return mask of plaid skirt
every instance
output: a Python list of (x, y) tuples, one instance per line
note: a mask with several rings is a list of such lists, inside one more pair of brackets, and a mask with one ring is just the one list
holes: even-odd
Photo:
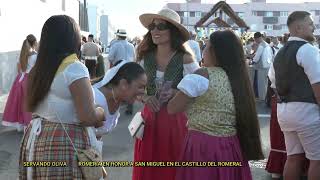
[[(40, 134), (36, 138), (34, 144), (33, 162), (51, 162), (51, 164), (58, 162), (62, 163), (67, 165), (65, 166), (32, 166), (32, 179), (53, 179), (57, 180), (68, 179), (83, 179), (81, 171), (78, 165), (77, 157), (73, 147), (69, 139), (60, 123), (56, 123), (43, 120), (41, 123), (41, 130)], [(89, 139), (86, 129), (79, 125), (64, 124), (65, 128), (69, 135), (76, 149), (85, 149), (90, 146)], [(26, 132), (23, 137), (20, 148), (19, 169), (19, 179), (27, 179), (27, 169), (26, 164), (27, 158), (30, 152), (26, 148), (31, 129), (32, 123), (27, 128)]]

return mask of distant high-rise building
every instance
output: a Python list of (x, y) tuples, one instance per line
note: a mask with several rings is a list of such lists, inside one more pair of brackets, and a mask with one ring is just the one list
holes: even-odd
[(115, 29), (111, 23), (110, 19), (109, 19), (108, 15), (102, 15), (100, 18), (100, 40), (104, 46), (108, 46), (110, 42), (114, 37)]
[(90, 5), (90, 3), (87, 8), (88, 10), (88, 19), (89, 29), (89, 33), (94, 35), (95, 38), (99, 38), (100, 36), (100, 17), (102, 14), (102, 10), (98, 7), (94, 5)]
[(85, 3), (81, 3), (80, 1), (79, 6), (79, 25), (81, 30), (84, 31), (88, 32), (89, 31), (88, 18), (87, 6), (85, 6)]

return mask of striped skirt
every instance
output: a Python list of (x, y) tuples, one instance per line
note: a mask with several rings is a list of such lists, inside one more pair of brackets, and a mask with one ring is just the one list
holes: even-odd
[[(34, 143), (33, 162), (51, 162), (51, 166), (45, 166), (41, 165), (37, 166), (32, 165), (32, 179), (54, 179), (58, 180), (67, 179), (83, 179), (81, 171), (78, 165), (77, 157), (73, 147), (64, 130), (60, 123), (56, 123), (43, 120), (41, 123), (41, 130), (40, 134), (36, 136)], [(80, 125), (64, 124), (65, 128), (69, 135), (76, 149), (86, 149), (90, 146), (89, 142), (89, 138), (86, 129)], [(19, 179), (27, 179), (27, 166), (31, 166), (27, 162), (27, 158), (30, 152), (27, 148), (27, 144), (29, 137), (31, 133), (32, 123), (27, 127), (26, 132), (23, 137), (21, 144), (20, 150), (19, 167)]]

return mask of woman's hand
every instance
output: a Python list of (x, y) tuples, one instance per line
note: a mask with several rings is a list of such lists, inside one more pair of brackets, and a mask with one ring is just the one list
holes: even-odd
[(154, 96), (145, 96), (143, 99), (143, 101), (145, 104), (146, 105), (150, 108), (152, 112), (156, 112), (160, 111), (160, 103), (158, 99)]
[(96, 107), (95, 109), (97, 117), (98, 117), (98, 120), (95, 122), (94, 127), (97, 128), (102, 127), (104, 125), (105, 117), (104, 113), (104, 109), (100, 107)]
[(177, 91), (177, 90), (170, 88), (170, 89), (165, 91), (161, 91), (159, 98), (159, 100), (160, 104), (168, 102), (171, 98), (173, 98)]

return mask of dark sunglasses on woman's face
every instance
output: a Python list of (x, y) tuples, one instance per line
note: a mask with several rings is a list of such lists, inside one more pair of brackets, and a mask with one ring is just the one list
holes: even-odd
[(156, 23), (152, 23), (148, 26), (148, 30), (150, 31), (155, 29), (156, 27), (159, 31), (163, 31), (169, 29), (169, 25), (164, 23), (154, 24)]

